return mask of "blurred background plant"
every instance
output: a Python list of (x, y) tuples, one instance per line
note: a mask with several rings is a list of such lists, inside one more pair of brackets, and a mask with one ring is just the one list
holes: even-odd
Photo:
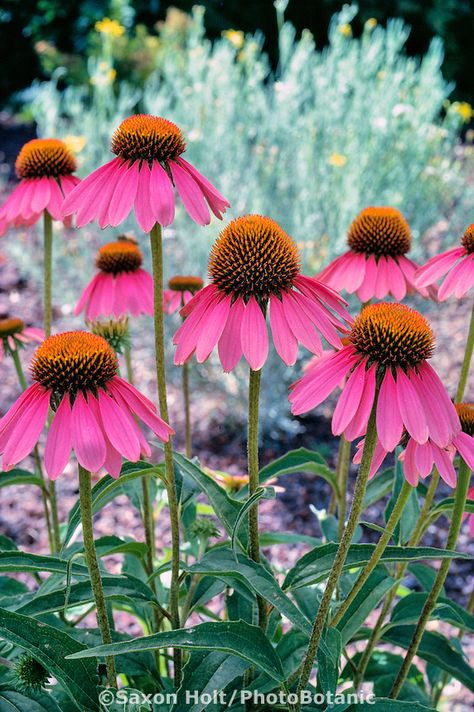
[[(299, 35), (285, 16), (287, 0), (275, 2), (278, 31), (278, 60), (267, 55), (264, 36), (227, 28), (215, 41), (206, 36), (204, 8), (195, 6), (190, 16), (175, 8), (169, 9), (164, 21), (149, 27), (135, 23), (131, 4), (115, 0), (98, 20), (96, 3), (86, 12), (95, 21), (81, 57), (66, 55), (48, 42), (37, 48), (44, 68), (52, 76), (48, 82), (37, 82), (22, 96), (40, 135), (63, 137), (77, 153), (81, 175), (110, 159), (110, 136), (124, 117), (138, 110), (165, 116), (178, 123), (187, 138), (189, 160), (202, 169), (232, 202), (231, 216), (251, 211), (273, 216), (300, 244), (305, 272), (313, 274), (343, 249), (349, 223), (362, 206), (389, 203), (404, 211), (414, 235), (413, 255), (420, 257), (427, 251), (421, 237), (430, 227), (449, 216), (450, 228), (447, 243), (456, 241), (466, 224), (471, 222), (473, 153), (468, 141), (461, 149), (460, 134), (473, 117), (470, 103), (449, 100), (453, 86), (442, 77), (443, 49), (441, 40), (434, 38), (422, 60), (411, 57), (405, 52), (410, 29), (399, 19), (389, 20), (384, 28), (372, 16), (362, 24), (355, 5), (345, 6), (330, 21), (327, 47), (319, 51), (309, 30)], [(183, 212), (166, 235), (168, 273), (205, 273), (209, 249), (222, 225), (215, 220), (208, 229), (197, 230)], [(74, 233), (57, 245), (57, 264), (64, 276), (61, 298), (72, 306), (80, 285), (93, 271), (93, 251), (101, 239), (95, 227)], [(270, 423), (281, 421), (288, 382), (278, 359), (267, 371), (269, 380), (264, 405)], [(9, 241), (8, 248), (25, 273), (36, 277), (39, 264), (34, 251), (25, 250), (21, 240)], [(238, 396), (245, 379), (225, 378), (227, 387)], [(133, 219), (127, 227), (136, 231)]]

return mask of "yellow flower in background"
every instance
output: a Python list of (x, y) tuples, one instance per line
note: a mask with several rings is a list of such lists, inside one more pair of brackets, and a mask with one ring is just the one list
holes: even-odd
[(452, 105), (453, 110), (457, 112), (461, 117), (464, 123), (469, 123), (471, 119), (472, 119), (474, 115), (474, 111), (472, 106), (467, 102), (454, 102)]
[(373, 18), (369, 18), (366, 22), (365, 25), (368, 30), (373, 30), (377, 25), (377, 19), (372, 17)]
[(222, 32), (222, 36), (225, 38), (238, 49), (240, 49), (243, 47), (245, 39), (243, 31), (238, 31), (233, 29), (229, 29)]
[(348, 37), (352, 37), (352, 29), (350, 24), (348, 23), (343, 23), (345, 24), (341, 24), (338, 28), (338, 30), (343, 36)]
[(336, 167), (343, 167), (347, 162), (347, 158), (345, 155), (337, 153), (332, 153), (328, 160), (329, 164)]
[(102, 34), (107, 35), (111, 37), (117, 38), (122, 36), (125, 32), (125, 28), (118, 21), (105, 17), (101, 20), (95, 23), (95, 27), (96, 31)]
[(81, 152), (85, 146), (87, 142), (87, 138), (82, 135), (71, 135), (64, 136), (63, 140), (66, 145), (72, 152), (76, 154)]

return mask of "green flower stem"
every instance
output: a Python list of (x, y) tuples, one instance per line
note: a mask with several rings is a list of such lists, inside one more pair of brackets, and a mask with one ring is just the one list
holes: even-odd
[(474, 347), (474, 302), (473, 304), (470, 320), (468, 335), (459, 381), (457, 392), (456, 391), (455, 403), (460, 403), (463, 399), (469, 373)]
[[(164, 337), (163, 286), (163, 257), (162, 230), (160, 224), (155, 224), (150, 233), (150, 239), (154, 292), (154, 313), (155, 351), (157, 382), (161, 418), (169, 422), (167, 400), (165, 364)], [(170, 516), (172, 544), (172, 562), (169, 606), (172, 626), (175, 629), (180, 627), (179, 599), (179, 568), (180, 546), (179, 512), (173, 463), (172, 443), (170, 439), (164, 446), (165, 468), (165, 474)], [(182, 672), (182, 651), (176, 648), (174, 652), (174, 675), (176, 687), (180, 684)]]
[[(38, 446), (36, 445), (34, 449), (34, 453), (35, 465), (37, 473), (42, 478), (41, 491), (42, 499), (48, 535), (48, 540), (51, 553), (55, 551), (55, 542), (51, 525), (51, 521), (48, 500), (48, 492), (44, 478), (40, 455), (39, 454)], [(11, 353), (15, 367), (20, 386), (24, 392), (27, 387), (27, 385), (18, 350), (12, 350)]]
[(182, 367), (182, 386), (184, 406), (185, 424), (185, 455), (189, 460), (192, 456), (192, 433), (191, 428), (190, 405), (189, 380), (189, 366), (188, 362), (185, 362)]
[[(365, 672), (373, 651), (379, 641), (382, 628), (386, 617), (396, 596), (399, 582), (404, 574), (408, 564), (406, 563), (399, 563), (395, 572), (395, 583), (388, 593), (361, 658), (354, 681), (354, 686), (356, 691), (364, 678)], [(425, 522), (432, 505), (440, 477), (436, 468), (433, 472), (429, 486), (413, 534), (408, 542), (408, 546), (417, 546), (422, 535)]]
[[(92, 589), (96, 606), (96, 612), (98, 624), (104, 645), (112, 642), (110, 627), (106, 609), (106, 604), (94, 540), (93, 530), (91, 484), (91, 474), (78, 464), (80, 505), (83, 534), (85, 557), (89, 572)], [(110, 687), (116, 688), (116, 674), (114, 657), (106, 657), (106, 662), (108, 683)]]
[[(43, 295), (44, 321), (44, 325), (45, 339), (51, 335), (52, 315), (52, 268), (53, 246), (53, 224), (51, 216), (47, 210), (44, 210), (43, 217), (43, 234), (44, 238), (43, 257), (44, 262)], [(55, 482), (50, 480), (48, 485), (54, 541), (53, 553), (59, 551), (61, 545), (60, 536), (59, 518), (57, 504), (56, 489)]]
[[(247, 440), (248, 460), (249, 494), (249, 498), (253, 495), (259, 486), (259, 466), (258, 443), (259, 419), (259, 403), (261, 379), (261, 371), (250, 370), (249, 377), (248, 418), (248, 436)], [(250, 558), (256, 562), (260, 562), (260, 548), (258, 502), (250, 508), (248, 517), (249, 537), (249, 550)], [(257, 596), (257, 602), (259, 614), (259, 625), (265, 632), (267, 624), (267, 609), (265, 600)]]
[(341, 434), (339, 449), (338, 461), (336, 475), (336, 479), (339, 490), (338, 521), (338, 525), (339, 541), (342, 537), (345, 523), (346, 513), (346, 503), (348, 476), (350, 461), (351, 443), (345, 439)]
[(130, 384), (133, 385), (134, 381), (133, 375), (133, 371), (131, 355), (131, 346), (126, 346), (124, 350), (124, 355), (126, 367), (127, 379)]
[[(389, 695), (391, 699), (396, 699), (404, 684), (413, 659), (417, 652), (430, 616), (435, 607), (448, 573), (451, 561), (447, 559), (442, 561), (434, 583), (426, 601), (402, 665)], [(455, 495), (455, 499), (447, 541), (446, 549), (455, 550), (460, 529), (469, 487), (471, 472), (466, 463), (461, 458), (458, 474), (458, 478)]]
[(369, 561), (363, 569), (353, 587), (334, 617), (330, 625), (335, 626), (339, 623), (371, 574), (378, 563), (389, 542), (398, 523), (412, 491), (414, 489), (405, 479), (383, 533), (380, 538)]
[[(376, 391), (367, 429), (364, 450), (355, 486), (350, 514), (333, 563), (322, 599), (313, 626), (297, 689), (297, 695), (301, 694), (306, 688), (309, 681), (334, 591), (338, 583), (363, 506), (364, 498), (372, 461), (377, 441), (376, 422), (376, 408), (379, 390), (379, 384), (377, 384)], [(297, 712), (301, 704), (297, 703)]]

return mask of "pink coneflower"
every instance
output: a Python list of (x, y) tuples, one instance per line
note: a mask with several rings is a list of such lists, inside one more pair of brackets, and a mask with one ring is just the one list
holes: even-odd
[(77, 227), (82, 226), (97, 219), (101, 228), (111, 225), (116, 226), (126, 219), (134, 206), (137, 223), (146, 232), (150, 232), (156, 223), (166, 227), (173, 221), (175, 212), (174, 191), (175, 187), (189, 215), (197, 223), (203, 225), (210, 223), (209, 207), (219, 220), (229, 204), (213, 185), (189, 163), (181, 157), (186, 147), (181, 130), (173, 123), (163, 118), (145, 114), (141, 114), (125, 119), (113, 135), (111, 147), (117, 157), (92, 173), (65, 200), (62, 209), (63, 215), (77, 214)]
[(150, 456), (150, 449), (135, 419), (140, 419), (165, 443), (174, 430), (157, 415), (155, 406), (136, 389), (117, 375), (118, 367), (117, 357), (104, 338), (87, 332), (67, 332), (49, 338), (38, 348), (32, 361), (31, 372), (35, 383), (26, 390), (0, 421), (0, 452), (3, 456), (3, 469), (8, 470), (25, 458), (33, 449), (41, 434), (51, 405), (55, 412), (48, 434), (45, 450), (45, 468), (50, 478), (55, 480), (64, 470), (73, 449), (79, 462), (87, 471), (96, 472), (103, 467), (115, 478), (120, 474), (122, 456), (132, 461), (138, 461), (141, 455)]
[(337, 291), (345, 290), (349, 293), (355, 293), (363, 303), (375, 298), (382, 299), (391, 294), (397, 300), (403, 299), (407, 293), (417, 291), (425, 297), (434, 296), (435, 292), (422, 287), (415, 286), (414, 277), (418, 265), (406, 256), (411, 244), (411, 234), (408, 224), (400, 211), (391, 207), (367, 207), (354, 220), (349, 228), (348, 237), (349, 250), (329, 264), (317, 277)]
[(417, 270), (415, 277), (416, 288), (423, 288), (433, 285), (440, 279), (444, 277), (438, 291), (438, 300), (443, 301), (453, 294), (457, 298), (463, 297), (474, 284), (474, 224), (471, 224), (464, 233), (461, 239), (461, 246), (451, 249), (432, 258), (422, 267)]
[(113, 316), (117, 318), (127, 314), (134, 316), (142, 314), (153, 315), (153, 281), (151, 275), (141, 267), (143, 260), (142, 253), (134, 241), (120, 237), (116, 242), (109, 243), (101, 247), (97, 253), (96, 264), (99, 271), (84, 290), (74, 310), (75, 316), (84, 310), (87, 319), (96, 319), (102, 316)]
[(189, 302), (197, 292), (203, 288), (204, 283), (202, 279), (198, 277), (189, 275), (185, 276), (180, 275), (176, 275), (169, 280), (168, 285), (168, 289), (163, 291), (163, 308), (165, 313), (172, 314), (179, 310)]
[(15, 318), (0, 319), (0, 361), (3, 360), (6, 354), (16, 351), (26, 345), (33, 342), (37, 342), (41, 343), (44, 339), (44, 330), (34, 327), (27, 327), (21, 319)]
[(61, 206), (65, 196), (69, 194), (80, 181), (76, 176), (72, 175), (76, 169), (76, 161), (71, 151), (63, 141), (56, 139), (33, 139), (23, 146), (16, 160), (16, 175), (21, 181), (14, 189), (0, 209), (0, 228), (24, 226), (34, 224), (41, 216), (46, 209), (54, 220), (62, 220)]
[(292, 365), (296, 361), (299, 343), (315, 354), (322, 354), (322, 345), (318, 331), (337, 349), (342, 345), (338, 330), (347, 331), (339, 317), (350, 323), (351, 318), (345, 308), (346, 302), (335, 292), (315, 279), (301, 275), (299, 252), (293, 240), (275, 221), (257, 214), (234, 219), (222, 232), (212, 249), (209, 264), (211, 284), (205, 287), (182, 309), (181, 314), (187, 318), (172, 340), (176, 345), (175, 364), (183, 364), (195, 351), (197, 362), (204, 362), (217, 344), (221, 363), (227, 373), (237, 365), (243, 353), (252, 371), (260, 370), (268, 355), (268, 336), (265, 313), (269, 307), (271, 329), (276, 350), (285, 364)]
[(402, 304), (379, 303), (365, 307), (355, 321), (348, 338), (349, 343), (318, 367), (314, 367), (293, 385), (289, 398), (294, 414), (299, 415), (319, 405), (340, 383), (343, 376), (348, 376), (333, 416), (332, 427), (334, 435), (343, 433), (347, 440), (352, 440), (365, 434), (374, 399), (377, 378), (380, 384), (376, 415), (377, 434), (383, 448), (390, 453), (399, 442), (405, 429), (416, 443), (423, 444), (430, 440), (441, 448), (449, 446), (461, 430), (458, 416), (441, 381), (427, 360), (431, 357), (434, 346), (434, 338), (427, 320), (417, 312)]

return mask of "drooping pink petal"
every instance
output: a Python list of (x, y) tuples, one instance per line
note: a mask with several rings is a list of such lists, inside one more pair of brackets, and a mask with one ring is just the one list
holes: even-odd
[(22, 334), (30, 340), (36, 341), (41, 343), (45, 337), (44, 330), (40, 328), (34, 327), (27, 327), (23, 330)]
[(365, 386), (366, 367), (366, 363), (363, 361), (356, 366), (347, 381), (338, 400), (333, 416), (332, 423), (332, 431), (334, 435), (340, 435), (347, 427), (355, 415), (359, 407)]
[(443, 480), (450, 486), (454, 488), (456, 485), (456, 474), (452, 460), (449, 453), (445, 449), (439, 448), (434, 444), (432, 447), (433, 456), (435, 464)]
[(407, 283), (403, 273), (396, 259), (392, 257), (388, 257), (387, 260), (389, 268), (388, 274), (389, 290), (390, 292), (397, 301), (403, 300), (407, 292)]
[(397, 387), (390, 368), (387, 368), (381, 386), (377, 405), (376, 422), (377, 434), (384, 448), (389, 452), (393, 451), (400, 441), (403, 431), (403, 423), (398, 404), (397, 395)]
[(444, 414), (443, 409), (439, 407), (439, 401), (436, 392), (433, 391), (430, 383), (424, 379), (421, 373), (413, 375), (411, 381), (418, 394), (424, 410), (429, 432), (430, 439), (440, 447), (444, 448), (448, 446), (452, 439), (452, 431), (449, 420)]
[(423, 362), (419, 367), (418, 370), (422, 378), (428, 385), (438, 403), (437, 411), (438, 417), (446, 419), (452, 436), (454, 436), (461, 431), (460, 421), (455, 408), (443, 384), (431, 365), (427, 362)]
[(425, 478), (430, 474), (433, 468), (434, 461), (432, 449), (432, 445), (429, 440), (424, 444), (419, 444), (414, 441), (415, 457), (415, 465), (420, 477)]
[(55, 480), (58, 476), (62, 474), (70, 458), (72, 447), (72, 415), (69, 397), (68, 394), (64, 395), (57, 411), (54, 416), (49, 430), (45, 448), (44, 457), (45, 469), (50, 479)]
[(258, 303), (253, 295), (249, 299), (244, 311), (241, 324), (241, 341), (243, 353), (252, 370), (257, 371), (261, 369), (267, 358), (268, 354), (268, 335), (265, 317)]
[(175, 208), (173, 187), (170, 178), (158, 161), (153, 161), (151, 170), (150, 199), (152, 209), (157, 222), (163, 226), (168, 226), (173, 222), (175, 213)]
[(375, 296), (375, 292), (378, 274), (377, 262), (374, 255), (369, 255), (366, 264), (365, 275), (364, 280), (357, 291), (357, 295), (362, 302), (367, 302)]
[(31, 201), (31, 207), (34, 213), (41, 213), (46, 207), (49, 201), (51, 192), (48, 177), (45, 176), (35, 181), (34, 188), (34, 192)]
[(297, 340), (289, 327), (288, 321), (285, 316), (282, 304), (279, 298), (275, 295), (271, 295), (270, 300), (270, 322), (273, 340), (277, 353), (286, 365), (291, 366), (296, 362), (298, 351), (298, 344)]
[[(195, 309), (189, 315), (175, 334), (173, 338), (173, 342), (177, 347), (174, 358), (175, 365), (182, 365), (194, 352), (196, 348), (197, 342), (203, 328), (207, 328), (207, 324), (212, 321), (212, 314), (216, 304), (219, 302), (219, 291), (214, 287), (207, 291), (205, 297), (200, 299)], [(194, 300), (191, 300), (190, 306)]]
[(8, 223), (13, 221), (19, 216), (19, 208), (21, 204), (24, 193), (27, 187), (26, 181), (21, 181), (12, 191), (0, 209), (0, 218)]
[(231, 296), (227, 295), (222, 298), (214, 305), (212, 313), (212, 320), (209, 321), (207, 328), (202, 330), (198, 337), (196, 344), (196, 359), (198, 363), (204, 362), (209, 356), (221, 337), (227, 322), (231, 305)]
[(26, 457), (33, 449), (39, 438), (45, 424), (49, 408), (50, 398), (50, 391), (40, 386), (33, 393), (33, 397), (23, 403), (22, 407), (15, 417), (15, 424), (8, 434), (8, 440), (5, 445), (3, 461), (3, 468), (7, 471)]
[(135, 431), (133, 420), (128, 411), (122, 410), (114, 399), (108, 395), (101, 389), (98, 390), (98, 401), (102, 424), (107, 437), (113, 447), (127, 459), (136, 463), (140, 456), (140, 443)]
[[(94, 171), (69, 192), (63, 203), (61, 212), (64, 217), (83, 211), (96, 199), (102, 182), (107, 180), (112, 173), (114, 173), (123, 162), (121, 158), (117, 157)], [(94, 219), (91, 216), (90, 220)]]
[(389, 264), (387, 259), (385, 255), (380, 255), (377, 265), (377, 275), (375, 287), (375, 296), (377, 299), (381, 299), (385, 297), (389, 292), (389, 282), (390, 278), (389, 273)]
[(419, 475), (416, 464), (416, 443), (413, 439), (409, 439), (407, 446), (404, 452), (403, 462), (405, 478), (409, 484), (415, 487), (418, 485)]
[[(72, 410), (71, 426), (72, 444), (78, 460), (81, 465), (87, 470), (92, 472), (96, 472), (103, 466), (106, 455), (106, 443), (100, 426), (82, 392), (78, 391)], [(94, 398), (93, 394), (89, 392), (88, 399)]]
[(174, 430), (153, 411), (153, 405), (130, 384), (115, 376), (107, 385), (107, 389), (114, 395), (117, 393), (125, 399), (130, 410), (138, 416), (163, 442), (168, 442), (170, 435), (174, 435)]
[[(352, 325), (354, 320), (347, 309), (348, 304), (346, 300), (342, 298), (340, 294), (329, 286), (312, 277), (308, 277), (300, 274), (293, 280), (293, 286), (299, 289), (303, 294), (316, 296), (325, 307), (328, 307), (343, 319), (347, 324)], [(344, 325), (340, 324), (341, 329), (345, 330)], [(338, 324), (337, 319), (332, 322)]]
[(144, 232), (149, 233), (156, 222), (151, 202), (151, 193), (150, 189), (151, 177), (151, 172), (147, 162), (143, 162), (140, 169), (138, 187), (136, 194), (134, 206), (135, 210), (135, 215), (138, 223)]
[(49, 180), (50, 193), (49, 200), (46, 207), (51, 216), (55, 220), (62, 220), (61, 208), (64, 199), (64, 195), (61, 189), (59, 181), (61, 179), (55, 180), (57, 179), (51, 177)]
[[(429, 437), (429, 432), (424, 409), (417, 392), (412, 382), (412, 378), (407, 376), (399, 366), (396, 370), (396, 387), (397, 399), (399, 411), (405, 427), (414, 440), (421, 444), (425, 443)], [(408, 372), (412, 376), (414, 372), (412, 370)]]
[[(99, 196), (96, 198), (97, 204), (97, 208), (96, 213), (99, 226), (102, 230), (110, 224), (109, 213), (111, 200), (117, 187), (117, 183), (129, 168), (129, 164), (127, 162), (123, 162), (118, 168), (111, 173), (107, 180), (103, 182)], [(130, 170), (132, 170), (136, 164), (133, 164)], [(79, 221), (79, 215), (78, 213), (77, 221)]]
[(138, 162), (134, 162), (125, 169), (116, 183), (109, 205), (108, 217), (110, 225), (114, 227), (119, 225), (127, 218), (130, 213), (136, 197), (139, 179)]
[[(308, 316), (313, 324), (321, 333), (331, 346), (338, 349), (342, 346), (341, 337), (334, 325), (335, 324), (339, 330), (346, 330), (341, 322), (334, 318), (327, 308), (316, 299), (307, 296), (292, 290), (291, 294), (299, 309)], [(322, 351), (322, 346), (318, 336), (316, 343)]]
[(96, 285), (100, 278), (100, 273), (94, 276), (82, 293), (80, 298), (75, 307), (73, 312), (75, 316), (76, 316), (82, 312), (91, 298), (95, 289)]
[(201, 225), (207, 225), (210, 221), (210, 216), (208, 208), (201, 189), (198, 184), (182, 166), (173, 161), (169, 161), (169, 165), (176, 188), (190, 217), (197, 223)]
[(432, 258), (423, 266), (416, 271), (415, 278), (415, 285), (418, 287), (425, 287), (432, 284), (448, 272), (460, 257), (466, 254), (464, 247), (456, 247)]
[(230, 205), (230, 204), (208, 179), (204, 176), (191, 164), (181, 157), (180, 157), (175, 161), (187, 170), (198, 184), (213, 213), (217, 218), (222, 219), (222, 215)]
[(460, 432), (453, 440), (453, 444), (454, 444), (463, 460), (465, 461), (468, 466), (470, 470), (474, 472), (474, 438), (466, 433)]
[(375, 393), (376, 379), (376, 365), (372, 364), (365, 373), (365, 386), (359, 406), (353, 418), (344, 431), (344, 436), (348, 441), (352, 441), (366, 433), (368, 422), (373, 405)]
[[(322, 347), (321, 340), (315, 328), (311, 319), (307, 314), (298, 301), (297, 293), (290, 291), (281, 293), (281, 300), (284, 314), (287, 322), (294, 336), (303, 346), (316, 355), (322, 354)], [(304, 295), (298, 295), (302, 301), (305, 299)]]
[(461, 261), (452, 268), (439, 287), (438, 294), (439, 301), (443, 301), (453, 294), (457, 294), (460, 297), (464, 295), (472, 285), (474, 278), (474, 262), (473, 255), (466, 255)]
[(24, 391), (7, 412), (0, 420), (0, 453), (4, 452), (8, 439), (11, 433), (22, 414), (31, 404), (36, 402), (42, 398), (45, 389), (37, 383), (34, 383)]
[(226, 324), (218, 343), (218, 350), (219, 356), (224, 372), (230, 372), (237, 364), (240, 360), (243, 352), (240, 338), (242, 322), (245, 306), (242, 298), (239, 296), (230, 308)]
[(318, 275), (318, 279), (338, 291), (344, 289), (349, 293), (353, 293), (359, 288), (363, 281), (365, 273), (366, 263), (365, 254), (352, 251), (348, 251), (336, 259)]

